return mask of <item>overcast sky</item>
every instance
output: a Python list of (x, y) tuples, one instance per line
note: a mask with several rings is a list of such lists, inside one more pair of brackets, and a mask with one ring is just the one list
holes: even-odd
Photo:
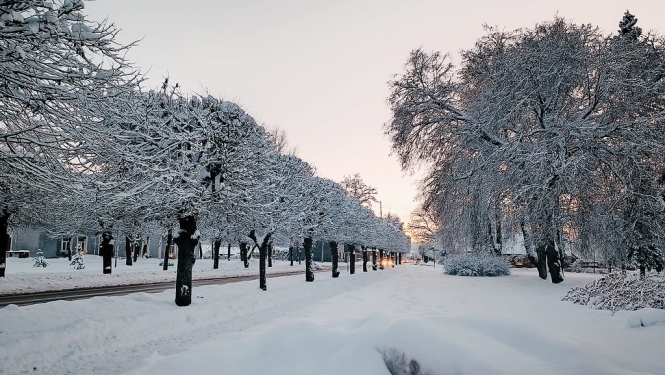
[(426, 50), (448, 52), (457, 57), (459, 50), (473, 47), (475, 41), (484, 34), (483, 23), (510, 30), (553, 19), (556, 14), (577, 23), (591, 23), (610, 33), (615, 33), (624, 12), (628, 9), (639, 19), (638, 24), (645, 31), (665, 32), (665, 0), (576, 0), (554, 1), (522, 0), (404, 0), (236, 0), (97, 0), (86, 3), (86, 12), (92, 21), (107, 18), (122, 30), (119, 36), (121, 43), (142, 39), (127, 57), (148, 74), (150, 87), (157, 87), (168, 74), (172, 83), (178, 82), (186, 92), (205, 92), (238, 103), (261, 124), (286, 130), (290, 144), (298, 149), (298, 156), (314, 165), (320, 176), (339, 181), (346, 175), (360, 173), (365, 181), (378, 189), (384, 215), (388, 212), (397, 213), (406, 223), (415, 205), (416, 177), (403, 174), (395, 156), (390, 156), (390, 146), (381, 128), (391, 115), (386, 102), (388, 94), (387, 82), (402, 71), (410, 50), (421, 47)]

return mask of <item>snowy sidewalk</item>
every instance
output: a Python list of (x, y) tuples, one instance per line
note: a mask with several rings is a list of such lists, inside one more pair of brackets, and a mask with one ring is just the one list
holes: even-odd
[(538, 279), (534, 270), (515, 270), (512, 276), (495, 278), (471, 278), (442, 275), (441, 269), (407, 265), (393, 269), (350, 275), (343, 272), (338, 280), (323, 274), (312, 283), (305, 283), (301, 275), (268, 280), (268, 292), (260, 291), (254, 282), (195, 288), (193, 305), (184, 309), (174, 305), (172, 292), (111, 297), (98, 297), (84, 301), (62, 301), (23, 307), (10, 306), (0, 310), (0, 359), (1, 373), (57, 374), (76, 373), (113, 374), (117, 373), (140, 374), (388, 374), (381, 352), (394, 359), (417, 362), (423, 374), (534, 374), (544, 375), (579, 374), (665, 374), (665, 325), (631, 328), (626, 325), (627, 312), (609, 313), (558, 300), (570, 287), (587, 283), (596, 276), (568, 274), (565, 283), (556, 285)]
[[(33, 259), (8, 257), (7, 262), (6, 278), (0, 278), (0, 295), (95, 287), (114, 285), (124, 285), (165, 282), (175, 281), (177, 260), (172, 260), (173, 264), (167, 271), (163, 271), (160, 265), (162, 260), (154, 258), (146, 259), (140, 259), (131, 266), (126, 266), (124, 259), (118, 259), (117, 267), (113, 268), (111, 276), (102, 274), (102, 260), (100, 256), (85, 255), (85, 270), (75, 270), (73, 266), (69, 266), (69, 261), (65, 258), (45, 259), (49, 264), (46, 268), (38, 267), (33, 267)], [(250, 260), (250, 268), (244, 268), (243, 263), (235, 258), (229, 261), (225, 259), (219, 261), (219, 269), (213, 269), (213, 259), (197, 259), (193, 269), (193, 279), (223, 278), (228, 277), (258, 275), (258, 260), (254, 259)], [(291, 267), (290, 262), (273, 260), (273, 267), (267, 268), (267, 274), (275, 273), (304, 270), (304, 263), (299, 266), (297, 262)]]

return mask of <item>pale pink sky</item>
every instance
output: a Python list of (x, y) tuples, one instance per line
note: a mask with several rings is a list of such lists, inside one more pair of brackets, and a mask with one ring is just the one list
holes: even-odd
[(608, 33), (615, 32), (626, 8), (639, 19), (638, 25), (645, 31), (654, 30), (665, 33), (665, 0), (577, 0), (555, 1), (517, 0), (400, 1), (392, 0), (263, 0), (179, 0), (97, 0), (86, 3), (86, 13), (94, 20), (108, 19), (121, 29), (120, 40), (126, 42), (144, 38), (127, 56), (145, 72), (150, 68), (148, 85), (156, 88), (167, 74), (187, 92), (208, 91), (212, 94), (238, 103), (259, 122), (269, 127), (279, 126), (287, 131), (290, 144), (298, 148), (298, 155), (317, 167), (319, 175), (339, 181), (345, 176), (360, 172), (366, 183), (378, 188), (378, 197), (383, 203), (383, 213), (394, 212), (406, 222), (415, 206), (416, 178), (404, 175), (395, 157), (389, 156), (389, 141), (383, 136), (382, 125), (391, 117), (386, 102), (389, 81), (393, 75), (401, 73), (409, 51), (417, 47), (456, 54), (459, 50), (471, 48), (477, 38), (483, 35), (483, 23), (511, 30), (551, 19), (556, 14), (579, 23), (593, 23)]

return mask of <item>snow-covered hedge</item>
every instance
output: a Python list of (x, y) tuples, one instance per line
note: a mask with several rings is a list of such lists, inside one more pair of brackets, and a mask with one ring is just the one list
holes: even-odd
[(500, 257), (496, 257), (485, 254), (480, 255), (476, 254), (465, 254), (448, 258), (444, 262), (444, 274), (463, 276), (504, 276), (510, 274), (510, 269), (506, 260)]
[(643, 278), (635, 274), (627, 274), (617, 271), (609, 274), (584, 286), (572, 288), (562, 300), (589, 306), (593, 308), (613, 311), (622, 310), (635, 310), (648, 307), (660, 309), (665, 309), (665, 277), (657, 274), (650, 274)]

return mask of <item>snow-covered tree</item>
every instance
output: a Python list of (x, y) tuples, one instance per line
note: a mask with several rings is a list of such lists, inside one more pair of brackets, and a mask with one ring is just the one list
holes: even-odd
[(407, 226), (409, 232), (412, 236), (415, 242), (428, 243), (434, 242), (436, 238), (436, 234), (438, 231), (436, 218), (426, 211), (421, 206), (412, 212), (410, 220)]
[(346, 196), (345, 192), (341, 185), (331, 180), (317, 177), (311, 182), (315, 185), (316, 189), (313, 211), (310, 215), (318, 220), (316, 226), (312, 228), (317, 239), (323, 241), (327, 241), (330, 247), (332, 259), (332, 277), (335, 278), (340, 275), (338, 263), (339, 260), (338, 249), (339, 244), (348, 241), (347, 232), (347, 227), (353, 207), (358, 205), (357, 201), (350, 199)]
[(532, 28), (507, 32), (489, 28), (486, 36), (478, 40), (474, 48), (462, 52), (462, 61), (459, 69), (452, 65), (448, 56), (419, 50), (413, 51), (406, 65), (406, 73), (390, 83), (392, 93), (389, 100), (393, 115), (385, 130), (406, 169), (424, 163), (432, 168), (423, 188), (425, 207), (438, 215), (439, 228), (454, 228), (455, 217), (468, 219), (460, 220), (476, 238), (489, 232), (486, 242), (497, 251), (497, 238), (501, 233), (500, 224), (508, 219), (524, 228), (527, 252), (533, 256), (542, 278), (546, 278), (548, 267), (554, 283), (562, 281), (561, 264), (563, 231), (569, 230), (578, 203), (599, 190), (619, 195), (634, 194), (628, 182), (632, 173), (647, 174), (656, 165), (662, 165), (662, 131), (663, 48), (662, 38), (652, 34), (633, 38), (605, 36), (592, 25), (578, 25), (556, 18)]
[(255, 183), (262, 188), (249, 198), (246, 206), (251, 210), (247, 213), (246, 228), (248, 236), (259, 249), (260, 289), (267, 290), (265, 269), (268, 247), (274, 234), (281, 231), (290, 232), (300, 229), (301, 233), (306, 232), (304, 226), (307, 196), (310, 192), (308, 188), (308, 182), (313, 176), (313, 168), (307, 163), (292, 155), (283, 155), (275, 154), (267, 158), (270, 164), (268, 173), (264, 174), (261, 179), (257, 179)]
[(360, 174), (356, 173), (354, 176), (345, 176), (341, 183), (342, 186), (348, 196), (357, 199), (363, 207), (371, 208), (373, 202), (379, 202), (376, 198), (377, 190), (364, 182)]
[[(119, 139), (124, 141), (109, 145), (107, 158), (100, 167), (121, 172), (112, 174), (116, 177), (96, 180), (103, 202), (122, 217), (140, 218), (144, 221), (157, 221), (166, 229), (178, 224), (178, 230), (174, 236), (174, 242), (178, 247), (178, 271), (176, 283), (176, 304), (183, 306), (191, 303), (191, 270), (195, 260), (195, 251), (200, 235), (198, 224), (209, 212), (228, 200), (240, 198), (245, 193), (243, 186), (251, 185), (251, 181), (244, 181), (242, 174), (251, 165), (234, 163), (239, 161), (237, 150), (253, 155), (261, 152), (241, 145), (263, 135), (262, 129), (237, 105), (208, 96), (183, 97), (176, 88), (169, 88), (166, 83), (161, 92), (149, 92), (138, 96), (133, 114), (108, 125), (117, 129)], [(252, 160), (251, 156), (242, 160)]]
[(395, 214), (388, 212), (385, 217), (386, 221), (391, 223), (391, 225), (403, 232), (405, 228), (404, 229), (404, 224), (400, 218)]
[[(15, 221), (19, 223), (29, 221), (30, 211), (24, 209), (25, 204), (55, 194), (74, 195), (76, 191), (67, 192), (70, 188), (79, 186), (75, 182), (87, 168), (86, 156), (91, 152), (92, 139), (101, 139), (107, 130), (100, 123), (100, 115), (109, 104), (109, 99), (134, 88), (138, 76), (123, 58), (129, 46), (119, 45), (115, 39), (118, 30), (112, 24), (92, 22), (82, 14), (83, 0), (46, 1), (14, 0), (0, 3), (0, 76), (4, 82), (0, 88), (0, 105), (3, 109), (0, 115), (0, 178), (3, 182), (3, 193), (0, 197), (0, 237), (5, 237), (12, 216), (22, 210), (22, 217), (17, 216)], [(5, 241), (1, 241), (0, 250), (0, 277), (4, 276)]]

